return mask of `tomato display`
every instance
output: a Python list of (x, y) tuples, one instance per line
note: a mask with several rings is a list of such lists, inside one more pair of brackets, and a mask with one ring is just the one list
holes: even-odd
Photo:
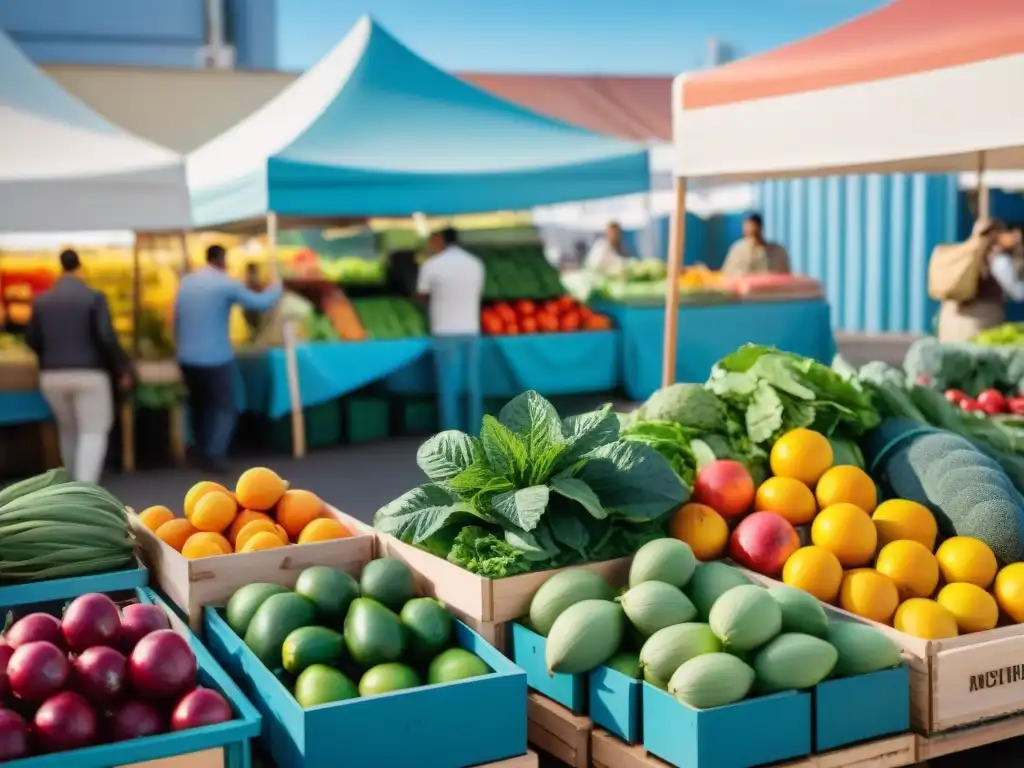
[(577, 302), (568, 295), (544, 301), (523, 300), (512, 302), (498, 302), (484, 308), (481, 313), (481, 326), (485, 335), (515, 335), (526, 334), (608, 330), (613, 327), (610, 318), (592, 311), (588, 306)]

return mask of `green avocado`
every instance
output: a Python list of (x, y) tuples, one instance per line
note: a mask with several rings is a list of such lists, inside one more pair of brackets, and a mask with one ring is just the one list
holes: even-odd
[(415, 589), (414, 579), (411, 571), (405, 563), (395, 558), (382, 558), (368, 562), (361, 573), (360, 586), (362, 596), (372, 598), (394, 611), (399, 611), (408, 600), (413, 597)]
[(284, 670), (297, 675), (313, 664), (336, 666), (345, 655), (345, 642), (342, 634), (334, 630), (318, 626), (306, 626), (292, 631), (284, 640), (281, 651)]
[(436, 600), (424, 597), (409, 600), (402, 609), (400, 619), (408, 637), (408, 651), (416, 661), (426, 662), (450, 645), (453, 629), (452, 615)]
[(364, 597), (353, 600), (347, 615), (344, 626), (344, 637), (349, 654), (356, 663), (365, 668), (399, 660), (404, 654), (407, 643), (407, 633), (398, 616), (376, 600)]
[(488, 674), (492, 671), (485, 662), (474, 654), (461, 648), (450, 648), (436, 657), (429, 665), (427, 678), (429, 684), (447, 683)]
[(242, 587), (229, 599), (225, 613), (227, 623), (239, 637), (244, 637), (250, 623), (258, 608), (272, 595), (288, 593), (288, 589), (280, 585), (269, 583), (253, 583)]
[(317, 610), (318, 620), (329, 626), (340, 626), (352, 601), (359, 596), (359, 585), (348, 573), (328, 566), (314, 566), (304, 570), (299, 574), (294, 591), (306, 597), (313, 602)]
[(247, 628), (244, 638), (245, 643), (262, 662), (271, 670), (282, 667), (282, 645), (289, 634), (296, 629), (311, 625), (315, 619), (315, 605), (305, 597), (291, 592), (270, 596), (259, 606)]
[(358, 697), (359, 693), (355, 685), (341, 672), (331, 667), (320, 664), (314, 664), (305, 669), (298, 677), (295, 684), (294, 695), (297, 702), (304, 708), (314, 707), (319, 705)]
[(361, 696), (370, 696), (405, 689), (417, 687), (422, 684), (418, 674), (410, 667), (404, 664), (392, 662), (377, 665), (368, 670), (360, 680), (358, 689)]

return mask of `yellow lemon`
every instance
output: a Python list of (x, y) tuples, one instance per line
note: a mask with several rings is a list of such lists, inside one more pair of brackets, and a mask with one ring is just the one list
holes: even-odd
[(843, 569), (838, 559), (830, 550), (819, 546), (806, 546), (797, 550), (787, 559), (782, 572), (782, 579), (785, 584), (803, 590), (823, 602), (834, 603), (838, 597), (843, 577)]
[(773, 476), (796, 479), (808, 486), (813, 486), (818, 480), (832, 465), (834, 457), (832, 447), (827, 438), (818, 432), (803, 428), (799, 428), (783, 434), (773, 445), (770, 455), (770, 464)]
[(811, 529), (812, 544), (831, 550), (845, 569), (867, 565), (875, 554), (877, 542), (877, 533), (869, 515), (862, 509), (850, 503), (839, 503), (823, 509), (814, 519)]
[(939, 546), (936, 555), (943, 578), (948, 583), (968, 583), (975, 584), (983, 589), (988, 589), (995, 578), (998, 568), (996, 557), (989, 546), (977, 538), (962, 536), (956, 536), (948, 539)]
[(842, 503), (853, 504), (870, 514), (877, 505), (877, 488), (869, 475), (858, 467), (847, 465), (832, 467), (821, 476), (814, 491), (819, 507), (823, 508)]
[(935, 601), (924, 598), (913, 598), (904, 602), (897, 608), (893, 623), (894, 628), (901, 632), (923, 639), (933, 640), (950, 638), (958, 636), (958, 629), (955, 617), (949, 610)]
[(817, 508), (814, 495), (806, 485), (798, 480), (786, 477), (771, 477), (759, 486), (755, 498), (755, 509), (759, 511), (768, 511), (776, 513), (794, 525), (803, 525), (811, 522), (817, 512)]
[(999, 571), (995, 579), (993, 591), (1000, 609), (1016, 623), (1024, 623), (1024, 563), (1018, 562), (1006, 566)]
[(878, 535), (879, 544), (883, 547), (890, 542), (900, 540), (911, 540), (918, 541), (930, 551), (934, 551), (938, 533), (936, 521), (930, 510), (920, 503), (902, 499), (893, 499), (882, 502), (875, 510), (872, 516)]
[(969, 583), (954, 583), (945, 585), (935, 600), (954, 616), (959, 633), (964, 634), (992, 629), (997, 625), (999, 617), (999, 608), (994, 597), (979, 586)]
[(919, 597), (930, 597), (938, 586), (939, 576), (939, 565), (935, 556), (920, 542), (909, 540), (898, 540), (885, 545), (878, 554), (875, 566), (877, 571), (889, 577), (897, 587), (901, 600)]
[(898, 590), (893, 582), (887, 577), (870, 568), (860, 568), (848, 572), (844, 575), (840, 591), (839, 604), (842, 609), (861, 617), (884, 624), (889, 624), (899, 604)]

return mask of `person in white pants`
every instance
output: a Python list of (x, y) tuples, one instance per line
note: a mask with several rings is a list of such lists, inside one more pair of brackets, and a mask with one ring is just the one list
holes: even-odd
[(111, 375), (124, 390), (132, 385), (131, 365), (120, 346), (113, 328), (106, 299), (102, 293), (87, 286), (78, 274), (81, 265), (77, 253), (68, 249), (60, 257), (63, 275), (50, 290), (35, 299), (32, 316), (26, 334), (26, 341), (39, 358), (40, 388), (54, 416), (58, 430), (62, 461), (69, 474), (76, 480), (98, 483), (104, 466), (109, 433), (114, 421), (114, 404)]

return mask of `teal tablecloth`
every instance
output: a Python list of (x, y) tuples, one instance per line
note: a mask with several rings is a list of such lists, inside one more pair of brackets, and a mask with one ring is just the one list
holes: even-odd
[[(679, 315), (676, 381), (704, 382), (716, 361), (745, 343), (764, 344), (829, 363), (835, 355), (835, 343), (831, 328), (828, 303), (819, 301), (749, 303), (680, 308)], [(623, 381), (627, 396), (635, 402), (644, 401), (661, 385), (665, 308), (641, 308), (602, 303), (593, 308), (612, 317), (621, 333)]]
[(45, 421), (51, 419), (51, 412), (40, 392), (8, 392), (0, 393), (0, 426), (11, 426), (21, 424)]

